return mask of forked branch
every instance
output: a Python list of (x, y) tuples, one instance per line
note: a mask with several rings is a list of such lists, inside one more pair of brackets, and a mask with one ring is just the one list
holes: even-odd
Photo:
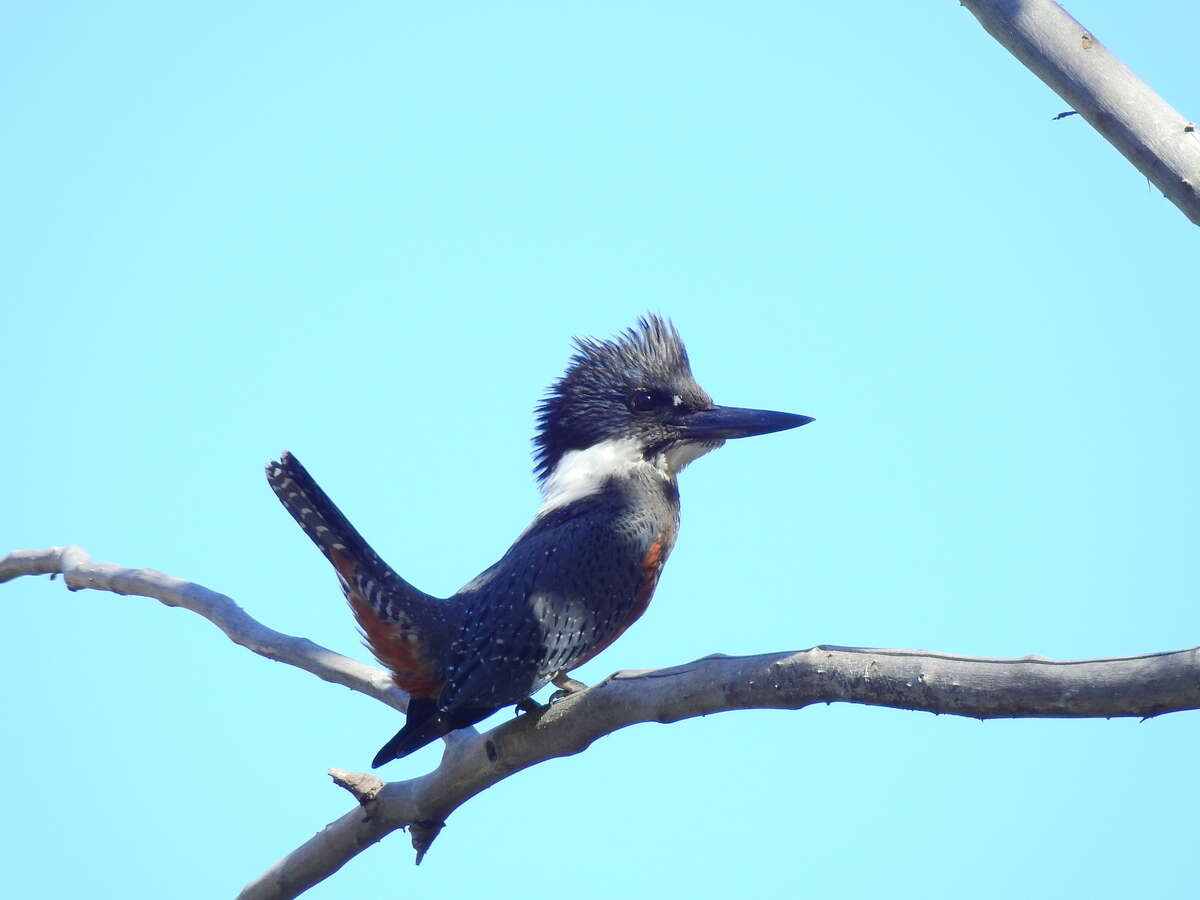
[[(847, 702), (975, 717), (1145, 717), (1200, 707), (1200, 648), (1120, 658), (1060, 661), (1039, 657), (1000, 659), (958, 656), (920, 651), (820, 646), (806, 650), (745, 657), (712, 656), (672, 668), (618, 672), (598, 684), (480, 735), (469, 730), (453, 733), (439, 766), (427, 775), (390, 784), (370, 775), (331, 770), (334, 781), (354, 794), (357, 805), (244, 888), (242, 898), (292, 898), (329, 876), (357, 854), (398, 828), (408, 828), (420, 859), (451, 813), (468, 799), (516, 772), (552, 758), (578, 753), (603, 736), (638, 722), (669, 722), (728, 710), (758, 708), (799, 709), (814, 703)], [(0, 582), (25, 574), (63, 574), (70, 589), (90, 588), (146, 596), (203, 614), (236, 642), (264, 656), (296, 666), (400, 708), (404, 699), (381, 672), (301, 639), (278, 634), (251, 618), (227, 597), (160, 573), (92, 563), (78, 547), (14, 553), (0, 560)]]

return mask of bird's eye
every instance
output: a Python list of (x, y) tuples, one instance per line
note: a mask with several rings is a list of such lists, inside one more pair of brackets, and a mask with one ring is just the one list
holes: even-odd
[(638, 389), (632, 393), (629, 399), (629, 406), (632, 411), (643, 412), (670, 405), (672, 398), (662, 391), (646, 389)]

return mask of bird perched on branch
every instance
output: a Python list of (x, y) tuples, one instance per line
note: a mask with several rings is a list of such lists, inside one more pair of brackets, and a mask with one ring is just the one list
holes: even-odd
[(411, 698), (404, 727), (375, 755), (373, 767), (401, 758), (453, 730), (475, 724), (506, 705), (522, 704), (547, 683), (570, 686), (567, 674), (608, 647), (645, 611), (676, 538), (679, 522), (678, 473), (693, 460), (732, 439), (790, 429), (811, 422), (810, 417), (780, 412), (716, 406), (692, 376), (687, 353), (672, 323), (651, 314), (612, 340), (577, 339), (575, 356), (539, 406), (535, 469), (544, 499), (534, 519), (500, 560), (447, 599), (434, 598), (404, 581), (368, 545), (293, 455), (286, 453), (267, 467), (267, 479), (285, 507), (333, 565), (368, 647)]

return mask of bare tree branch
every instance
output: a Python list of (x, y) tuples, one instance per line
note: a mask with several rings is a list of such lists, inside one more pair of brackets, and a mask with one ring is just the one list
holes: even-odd
[[(335, 782), (355, 796), (356, 806), (247, 885), (240, 896), (249, 900), (296, 897), (394, 830), (407, 827), (420, 860), (455, 808), (513, 773), (550, 759), (579, 753), (600, 737), (641, 721), (666, 723), (728, 710), (758, 708), (799, 709), (814, 703), (847, 702), (976, 717), (1144, 717), (1200, 707), (1200, 648), (1119, 658), (1065, 661), (1036, 657), (1001, 659), (958, 656), (922, 651), (821, 646), (807, 650), (742, 657), (712, 656), (676, 667), (616, 673), (600, 683), (480, 735), (469, 730), (453, 733), (437, 769), (416, 779), (387, 783), (373, 775), (330, 770)], [(277, 634), (249, 617), (226, 597), (156, 572), (92, 563), (78, 547), (14, 553), (0, 560), (0, 582), (25, 574), (64, 573), (70, 589), (91, 588), (148, 596), (204, 614), (238, 644), (398, 706), (387, 693), (375, 694), (370, 668), (299, 639)]]
[(1051, 0), (960, 0), (979, 20), (984, 29), (1061, 97), (1119, 151), (1195, 224), (1200, 225), (1200, 139), (1193, 123), (1181, 115), (1134, 74), (1087, 29)]
[(543, 761), (580, 752), (598, 738), (637, 722), (667, 722), (729, 710), (756, 708), (798, 709), (811, 704), (842, 701), (985, 718), (1151, 716), (1170, 711), (1200, 708), (1200, 648), (1132, 657), (1062, 662), (1038, 657), (1003, 659), (965, 657), (919, 651), (818, 647), (803, 651), (748, 657), (709, 657), (675, 668), (621, 673), (538, 712), (521, 717), (447, 751), (437, 770), (419, 778), (387, 784), (365, 796), (345, 772), (336, 777), (364, 802), (289, 855), (242, 892), (243, 900), (293, 897), (332, 874), (348, 860), (395, 829), (418, 823), (426, 830), (413, 835), (420, 855), (441, 823), (466, 800), (512, 774)]
[(182, 580), (151, 569), (129, 569), (106, 563), (93, 563), (87, 553), (79, 547), (67, 546), (34, 551), (16, 551), (0, 559), (0, 584), (21, 575), (62, 574), (69, 590), (93, 589), (156, 599), (168, 606), (187, 609), (202, 616), (214, 624), (234, 642), (262, 656), (300, 668), (326, 681), (358, 691), (401, 711), (406, 711), (408, 698), (383, 671), (325, 648), (305, 638), (290, 636), (266, 627), (247, 614), (230, 598), (198, 584)]

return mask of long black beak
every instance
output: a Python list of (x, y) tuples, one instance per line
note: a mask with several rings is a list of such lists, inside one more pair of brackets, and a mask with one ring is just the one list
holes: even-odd
[(813, 417), (783, 412), (717, 406), (710, 409), (689, 412), (679, 421), (685, 439), (701, 441), (730, 439), (764, 434), (786, 430), (801, 426), (813, 421)]

